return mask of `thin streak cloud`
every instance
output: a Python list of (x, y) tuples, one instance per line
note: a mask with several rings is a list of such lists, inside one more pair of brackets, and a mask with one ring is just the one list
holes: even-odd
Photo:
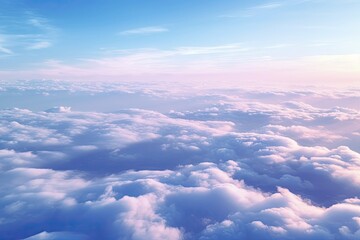
[(131, 29), (119, 32), (119, 35), (140, 35), (149, 34), (165, 32), (169, 31), (168, 29), (163, 27), (157, 26), (151, 26), (147, 27), (144, 27)]
[(36, 50), (48, 48), (53, 46), (53, 44), (58, 36), (59, 29), (51, 24), (51, 21), (44, 17), (37, 14), (37, 13), (30, 11), (23, 11), (25, 12), (20, 12), (15, 16), (10, 16), (4, 15), (1, 22), (2, 26), (0, 30), (0, 52), (3, 56), (8, 57), (17, 56), (21, 56), (25, 54), (30, 50)]
[(270, 2), (272, 3), (268, 3), (256, 6), (251, 8), (252, 9), (273, 9), (278, 8), (284, 6), (284, 4), (283, 3), (275, 2)]
[(2, 46), (0, 46), (0, 53), (3, 53), (9, 55), (10, 55), (14, 53), (9, 49)]
[(47, 41), (39, 41), (37, 42), (27, 48), (33, 50), (48, 48), (51, 47), (52, 43), (51, 45), (51, 42)]

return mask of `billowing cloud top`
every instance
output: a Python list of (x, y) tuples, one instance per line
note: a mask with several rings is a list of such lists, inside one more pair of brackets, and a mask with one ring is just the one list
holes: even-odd
[[(167, 87), (113, 85), (111, 89), (105, 85), (59, 84), (55, 82), (29, 83), (2, 86), (2, 95), (15, 102), (4, 102), (0, 111), (0, 218), (0, 239), (203, 239), (360, 239), (360, 174), (360, 127), (359, 91), (299, 90), (290, 92), (274, 91), (246, 91), (235, 89), (175, 92)], [(30, 100), (26, 103), (16, 103), (18, 97)], [(24, 104), (20, 109), (14, 106)]]

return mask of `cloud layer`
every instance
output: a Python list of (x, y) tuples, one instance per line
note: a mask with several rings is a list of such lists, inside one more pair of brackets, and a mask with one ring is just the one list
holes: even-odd
[[(215, 93), (210, 90), (195, 97), (192, 93), (175, 96), (171, 101), (185, 101), (202, 102), (199, 108), (164, 112), (135, 108), (109, 112), (99, 111), (79, 111), (67, 106), (50, 108), (42, 111), (14, 108), (0, 110), (0, 178), (2, 183), (0, 187), (0, 236), (5, 239), (229, 239), (358, 239), (360, 235), (360, 204), (358, 187), (360, 183), (360, 155), (355, 143), (360, 139), (360, 130), (358, 124), (360, 117), (359, 109), (349, 107), (347, 98), (360, 99), (356, 91), (344, 93), (334, 92), (325, 94), (313, 91), (275, 92), (225, 90)], [(4, 87), (3, 92), (13, 91), (24, 96), (33, 88), (33, 84), (16, 88)], [(107, 88), (98, 87), (99, 94), (83, 86), (87, 90), (82, 93), (100, 99)], [(162, 99), (163, 103), (170, 99), (167, 92), (146, 91), (150, 95)], [(323, 107), (321, 99), (337, 99), (338, 107)], [(56, 83), (52, 89), (47, 89), (49, 95), (65, 91), (56, 89)], [(43, 91), (38, 85), (38, 91)]]

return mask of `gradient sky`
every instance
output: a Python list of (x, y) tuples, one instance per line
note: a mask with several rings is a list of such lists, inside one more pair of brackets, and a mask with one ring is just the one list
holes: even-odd
[(21, 79), (102, 80), (188, 80), (201, 79), (205, 80), (270, 82), (334, 84), (360, 86), (360, 0), (288, 0), (270, 1), (200, 0), (194, 1), (172, 0), (121, 0), (90, 1), (80, 0), (0, 0), (0, 76), (2, 80)]

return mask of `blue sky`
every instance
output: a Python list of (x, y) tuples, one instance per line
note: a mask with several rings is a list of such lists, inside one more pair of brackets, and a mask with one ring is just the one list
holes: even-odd
[[(334, 83), (346, 79), (355, 84), (359, 76), (360, 29), (360, 2), (351, 0), (328, 0), (237, 1), (231, 0), (218, 1), (212, 0), (184, 1), (173, 0), (169, 1), (112, 0), (100, 1), (68, 0), (38, 1), (0, 0), (0, 76), (5, 79), (46, 78), (77, 80), (97, 79), (123, 79), (127, 78), (146, 79), (168, 76), (175, 79), (193, 76), (202, 76), (206, 79), (210, 75), (214, 78), (261, 80), (289, 79), (295, 75), (302, 79), (320, 79), (324, 81), (330, 76)], [(262, 74), (257, 73), (262, 69)]]

